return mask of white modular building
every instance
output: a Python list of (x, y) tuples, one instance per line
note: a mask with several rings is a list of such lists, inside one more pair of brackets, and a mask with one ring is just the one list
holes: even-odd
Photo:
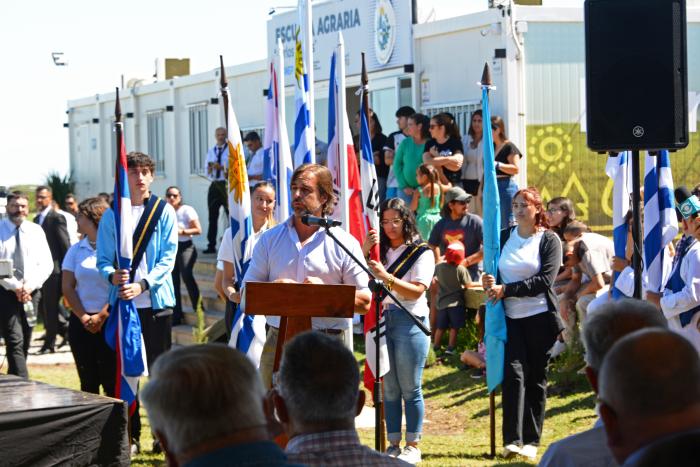
[[(314, 51), (314, 90), (316, 138), (327, 141), (328, 77), (330, 59), (341, 31), (345, 40), (347, 76), (346, 89), (348, 113), (352, 118), (359, 108), (360, 56), (365, 51), (370, 83), (370, 105), (378, 116), (387, 134), (395, 129), (394, 111), (405, 104), (429, 115), (445, 110), (455, 115), (462, 132), (466, 132), (471, 113), (480, 107), (480, 89), (477, 85), (485, 62), (490, 64), (496, 89), (492, 93), (492, 113), (505, 118), (508, 136), (525, 155), (518, 184), (538, 186), (546, 200), (559, 195), (573, 198), (579, 217), (595, 230), (604, 231), (611, 229), (611, 183), (604, 174), (605, 157), (589, 151), (585, 143), (585, 63), (583, 9), (512, 5), (508, 0), (483, 12), (414, 25), (415, 14), (411, 0), (344, 0), (321, 3), (313, 7)], [(144, 151), (156, 159), (155, 193), (163, 194), (168, 185), (180, 185), (187, 204), (196, 207), (206, 232), (208, 182), (204, 176), (206, 149), (214, 144), (214, 130), (223, 124), (223, 111), (219, 94), (219, 70), (215, 70), (130, 88), (120, 91), (127, 149)], [(113, 127), (115, 92), (107, 92), (69, 101), (67, 126), (70, 134), (70, 165), (79, 198), (112, 191), (115, 150)], [(285, 48), (287, 126), (293, 139), (294, 92), (292, 87), (293, 43), (297, 20), (296, 10), (271, 16), (267, 24), (268, 58), (226, 68), (233, 105), (243, 132), (254, 130), (264, 134), (264, 93), (269, 83), (269, 64), (275, 54), (278, 38)], [(693, 186), (700, 182), (700, 141), (697, 110), (700, 103), (700, 8), (689, 2), (687, 32), (690, 145), (672, 156), (675, 183)]]

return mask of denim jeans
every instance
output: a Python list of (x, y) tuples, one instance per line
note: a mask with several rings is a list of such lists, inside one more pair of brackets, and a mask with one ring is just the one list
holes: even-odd
[[(429, 337), (425, 335), (403, 311), (391, 307), (385, 312), (386, 320), (386, 335), (390, 366), (390, 370), (384, 378), (385, 414), (387, 433), (387, 438), (393, 445), (401, 441), (402, 402), (405, 404), (406, 418), (406, 442), (418, 442), (421, 437), (424, 414), (424, 402), (422, 392), (422, 375), (429, 347)], [(425, 323), (427, 318), (420, 318)]]
[(519, 188), (511, 176), (508, 178), (499, 178), (497, 181), (500, 202), (501, 220), (501, 230), (514, 224), (515, 220), (512, 210), (512, 205), (513, 199)]

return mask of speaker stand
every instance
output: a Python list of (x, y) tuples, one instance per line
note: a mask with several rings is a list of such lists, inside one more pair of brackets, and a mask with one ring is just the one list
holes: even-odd
[(642, 235), (641, 212), (640, 163), (640, 150), (632, 150), (632, 192), (633, 222), (632, 233), (634, 246), (633, 257), (632, 261), (634, 273), (634, 298), (638, 299), (642, 299)]

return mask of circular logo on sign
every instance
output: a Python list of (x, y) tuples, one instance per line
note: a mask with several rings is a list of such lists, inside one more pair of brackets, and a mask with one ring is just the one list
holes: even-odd
[(639, 138), (643, 136), (645, 131), (643, 127), (638, 125), (633, 128), (632, 132), (635, 137)]
[(686, 218), (690, 216), (693, 212), (693, 208), (691, 204), (687, 202), (684, 202), (684, 203), (680, 205), (680, 210), (682, 215)]
[(381, 65), (387, 64), (392, 54), (396, 39), (396, 20), (394, 10), (389, 0), (377, 0), (374, 21), (375, 39), (374, 43), (376, 56), (378, 61)]

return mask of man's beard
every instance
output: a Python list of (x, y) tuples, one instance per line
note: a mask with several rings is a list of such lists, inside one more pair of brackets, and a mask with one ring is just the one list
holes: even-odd
[(21, 223), (25, 220), (27, 216), (23, 214), (19, 213), (16, 213), (12, 214), (8, 214), (9, 219), (12, 223), (17, 224)]

